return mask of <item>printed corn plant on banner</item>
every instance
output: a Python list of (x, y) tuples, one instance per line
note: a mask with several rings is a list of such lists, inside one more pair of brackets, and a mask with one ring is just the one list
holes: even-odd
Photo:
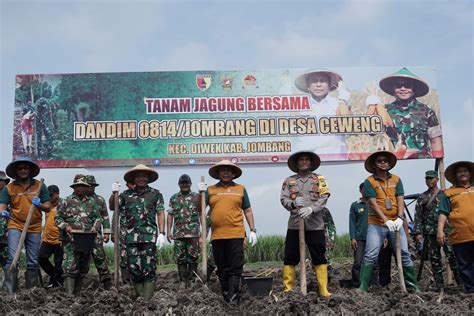
[(363, 160), (371, 153), (378, 150), (389, 150), (396, 153), (399, 159), (438, 158), (443, 157), (442, 129), (434, 69), (427, 67), (400, 67), (375, 68), (334, 68), (204, 71), (61, 74), (25, 74), (16, 76), (13, 145), (13, 157), (30, 156), (44, 168), (104, 166), (127, 166), (143, 163), (149, 165), (169, 165), (212, 164), (224, 158), (240, 163), (285, 163), (291, 153), (302, 150), (314, 151), (325, 161)]

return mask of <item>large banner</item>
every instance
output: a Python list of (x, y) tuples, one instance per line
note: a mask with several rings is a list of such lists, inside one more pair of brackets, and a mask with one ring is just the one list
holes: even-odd
[(302, 150), (314, 151), (325, 161), (362, 160), (377, 149), (394, 151), (400, 159), (443, 157), (442, 135), (434, 69), (424, 67), (390, 68), (291, 69), (244, 71), (206, 71), (17, 75), (13, 145), (13, 156), (31, 156), (43, 167), (127, 166), (142, 163), (149, 165), (168, 165), (211, 164), (224, 158), (240, 163), (284, 163), (291, 153)]

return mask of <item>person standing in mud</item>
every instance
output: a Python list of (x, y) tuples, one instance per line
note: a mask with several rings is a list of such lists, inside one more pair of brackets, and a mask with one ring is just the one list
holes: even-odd
[(467, 292), (474, 293), (474, 209), (474, 163), (471, 161), (459, 161), (450, 165), (446, 170), (445, 175), (447, 180), (453, 184), (453, 186), (445, 190), (441, 196), (438, 208), (438, 218), (437, 239), (439, 244), (442, 245), (446, 243), (445, 236), (445, 224), (448, 219), (451, 226), (449, 237), (449, 241), (452, 245), (458, 264), (461, 279)]
[[(18, 247), (22, 231), (31, 206), (34, 206), (30, 224), (28, 228), (24, 245), (26, 250), (27, 268), (25, 275), (26, 279), (26, 288), (31, 288), (38, 285), (39, 278), (38, 255), (41, 241), (42, 217), (42, 212), (49, 213), (51, 205), (49, 193), (46, 186), (38, 180), (33, 179), (39, 174), (40, 170), (39, 166), (29, 158), (17, 158), (8, 165), (6, 169), (6, 174), (15, 180), (9, 184), (0, 192), (0, 213), (10, 208), (10, 218), (8, 224), (8, 257), (6, 265), (5, 279), (4, 283), (9, 294), (16, 293), (18, 286), (18, 267), (10, 271), (10, 267)], [(39, 196), (35, 195), (39, 190)]]
[[(39, 264), (49, 277), (47, 288), (57, 287), (63, 285), (63, 272), (62, 268), (63, 256), (64, 253), (62, 244), (60, 238), (60, 231), (58, 227), (55, 223), (55, 216), (57, 212), (57, 207), (61, 202), (59, 188), (55, 185), (51, 185), (47, 187), (51, 200), (51, 208), (50, 212), (46, 214), (46, 218), (42, 236), (42, 240), (39, 252)], [(54, 254), (54, 266), (50, 261), (50, 257)]]
[[(157, 190), (148, 185), (157, 180), (159, 175), (156, 171), (144, 165), (140, 164), (125, 172), (124, 179), (127, 183), (134, 183), (135, 187), (122, 192), (119, 197), (119, 212), (127, 231), (125, 238), (127, 255), (127, 265), (129, 273), (133, 281), (136, 295), (143, 298), (144, 300), (149, 301), (153, 295), (155, 288), (157, 257), (155, 242), (159, 249), (163, 248), (165, 240), (165, 231), (164, 202), (162, 194)], [(112, 192), (118, 192), (120, 186), (115, 182), (112, 186)]]
[(363, 263), (361, 269), (359, 292), (367, 292), (372, 276), (375, 263), (384, 242), (384, 238), (390, 238), (391, 244), (396, 246), (396, 232), (398, 231), (400, 235), (400, 239), (401, 257), (405, 282), (408, 288), (419, 291), (416, 278), (416, 272), (408, 248), (407, 234), (403, 228), (405, 219), (404, 214), (404, 191), (401, 179), (397, 176), (389, 172), (395, 165), (397, 161), (396, 155), (388, 151), (380, 151), (372, 154), (365, 160), (365, 169), (372, 174), (364, 182), (364, 195), (367, 199), (369, 207), (367, 235)]
[(354, 261), (352, 267), (352, 285), (355, 287), (359, 287), (360, 283), (360, 269), (365, 249), (368, 220), (368, 207), (366, 199), (363, 195), (363, 182), (359, 186), (359, 192), (361, 193), (361, 197), (356, 201), (351, 204), (349, 219), (349, 233), (351, 241), (351, 246), (354, 252)]
[(107, 260), (103, 244), (108, 242), (110, 238), (111, 229), (106, 202), (103, 197), (95, 193), (95, 189), (98, 185), (93, 175), (85, 175), (86, 182), (90, 185), (86, 190), (91, 202), (90, 207), (96, 208), (97, 212), (101, 215), (101, 226), (97, 233), (95, 244), (92, 253), (92, 257), (98, 273), (100, 281), (104, 289), (108, 290), (112, 287), (111, 274), (108, 269)]
[[(126, 227), (124, 221), (124, 217), (121, 215), (118, 220), (119, 226), (118, 230), (119, 232), (119, 239), (118, 237), (120, 256), (120, 273), (123, 284), (127, 284), (131, 282), (127, 267), (126, 242), (125, 244), (126, 231)], [(120, 215), (113, 212), (112, 225), (111, 239), (115, 244), (115, 216), (119, 216)], [(115, 195), (113, 192), (109, 198), (109, 209), (114, 212), (115, 203)], [(136, 186), (132, 183), (126, 182), (127, 189), (132, 189)], [(116, 192), (118, 192), (120, 188), (120, 185), (117, 181), (116, 188)]]
[(434, 111), (426, 105), (416, 99), (429, 93), (429, 87), (425, 81), (415, 75), (406, 68), (402, 68), (397, 72), (382, 79), (379, 84), (380, 88), (386, 93), (395, 97), (395, 101), (387, 105), (386, 108), (393, 122), (396, 132), (389, 135), (394, 146), (397, 150), (396, 154), (398, 158), (411, 157), (443, 157), (442, 133), (439, 121)]
[[(419, 196), (416, 202), (414, 224), (414, 232), (415, 240), (419, 243), (423, 243), (424, 247), (428, 247), (428, 251), (433, 273), (435, 278), (436, 291), (440, 291), (444, 288), (443, 267), (441, 252), (441, 247), (438, 245), (436, 236), (437, 232), (438, 215), (437, 210), (442, 192), (439, 189), (437, 185), (438, 181), (438, 176), (436, 171), (432, 170), (425, 171), (425, 181), (428, 189)], [(457, 285), (462, 285), (456, 259), (450, 244), (446, 242), (443, 246), (444, 252), (448, 260), (454, 275)], [(447, 225), (445, 228), (445, 234), (449, 234)]]
[(177, 263), (179, 280), (181, 288), (188, 288), (190, 284), (195, 278), (197, 271), (200, 248), (199, 238), (200, 234), (200, 197), (198, 193), (191, 191), (191, 178), (186, 174), (182, 174), (178, 181), (180, 192), (174, 194), (170, 199), (167, 220), (167, 235), (168, 241), (174, 240), (174, 250)]
[[(36, 138), (38, 154), (38, 157), (49, 159), (52, 151), (53, 145), (53, 139), (54, 125), (53, 112), (52, 107), (49, 101), (45, 97), (41, 97), (35, 104), (36, 128)], [(43, 134), (45, 138), (45, 143), (43, 147)]]
[(292, 154), (288, 159), (288, 166), (295, 174), (285, 179), (282, 186), (280, 197), (281, 204), (290, 214), (285, 242), (283, 274), (283, 280), (284, 292), (288, 292), (292, 291), (295, 285), (295, 267), (298, 263), (305, 264), (304, 261), (300, 263), (299, 242), (299, 220), (305, 220), (305, 241), (310, 253), (319, 288), (319, 294), (323, 297), (330, 297), (331, 295), (327, 288), (328, 278), (328, 268), (325, 254), (326, 250), (326, 242), (324, 228), (323, 211), (330, 195), (330, 192), (324, 176), (317, 174), (313, 172), (320, 166), (321, 161), (318, 155), (312, 152), (302, 151)]
[(57, 209), (55, 220), (56, 224), (62, 232), (62, 239), (64, 246), (64, 255), (63, 268), (65, 276), (65, 288), (68, 295), (80, 296), (83, 281), (89, 270), (92, 251), (87, 252), (76, 250), (73, 240), (74, 238), (73, 231), (90, 232), (96, 232), (100, 230), (101, 226), (101, 217), (96, 208), (91, 207), (91, 199), (87, 194), (87, 190), (90, 186), (87, 181), (85, 175), (76, 175), (74, 179), (73, 184), (69, 187), (73, 188), (73, 193), (61, 201)]
[[(7, 208), (0, 213), (0, 266), (5, 272), (5, 267), (8, 257), (8, 239), (7, 234), (8, 220), (10, 217), (10, 213)], [(10, 180), (7, 176), (4, 171), (0, 171), (0, 193), (4, 188), (10, 181)]]
[(257, 241), (256, 229), (254, 222), (254, 218), (248, 194), (244, 186), (233, 181), (242, 175), (242, 170), (236, 165), (228, 160), (222, 160), (209, 169), (209, 176), (220, 181), (216, 184), (208, 187), (205, 183), (200, 182), (198, 187), (200, 192), (206, 191), (206, 204), (210, 206), (211, 232), (212, 230), (211, 240), (213, 256), (217, 267), (216, 273), (220, 281), (222, 293), (225, 302), (237, 306), (240, 302), (240, 287), (244, 262), (244, 241), (246, 234), (244, 224), (244, 215), (250, 229), (249, 240), (251, 246), (255, 245)]

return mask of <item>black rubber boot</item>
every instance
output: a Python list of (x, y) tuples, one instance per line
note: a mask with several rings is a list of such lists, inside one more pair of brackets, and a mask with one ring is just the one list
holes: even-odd
[(16, 269), (12, 271), (8, 270), (10, 269), (5, 269), (4, 287), (5, 287), (8, 294), (13, 294), (17, 292), (18, 288), (18, 270)]
[(68, 296), (72, 296), (74, 295), (75, 283), (75, 279), (69, 276), (65, 278), (64, 284), (66, 291), (66, 292)]
[(75, 278), (74, 291), (74, 296), (79, 296), (81, 292), (82, 284), (83, 279), (81, 278), (77, 278), (76, 280)]
[(188, 268), (187, 264), (178, 264), (178, 276), (180, 284), (180, 288), (187, 288), (188, 286)]
[(130, 284), (131, 282), (130, 275), (127, 269), (125, 268), (120, 268), (120, 272), (123, 285), (124, 284)]
[(194, 284), (194, 283), (196, 279), (198, 264), (196, 263), (189, 263), (188, 266), (188, 284)]
[(112, 284), (111, 279), (107, 278), (108, 279), (104, 279), (102, 282), (102, 285), (105, 290), (110, 290), (112, 288)]
[(226, 279), (220, 279), (222, 293), (224, 300), (226, 303), (230, 303), (229, 288), (229, 281)]
[(240, 302), (240, 294), (241, 276), (233, 276), (229, 277), (229, 304), (234, 305), (238, 305)]
[(39, 282), (39, 271), (36, 269), (27, 269), (25, 273), (25, 277), (26, 289), (29, 289), (38, 286)]

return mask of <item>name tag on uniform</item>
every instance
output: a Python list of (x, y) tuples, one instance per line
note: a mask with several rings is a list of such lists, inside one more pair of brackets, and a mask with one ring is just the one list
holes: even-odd
[(385, 206), (387, 210), (391, 210), (392, 208), (392, 204), (391, 200), (387, 197), (385, 200)]

